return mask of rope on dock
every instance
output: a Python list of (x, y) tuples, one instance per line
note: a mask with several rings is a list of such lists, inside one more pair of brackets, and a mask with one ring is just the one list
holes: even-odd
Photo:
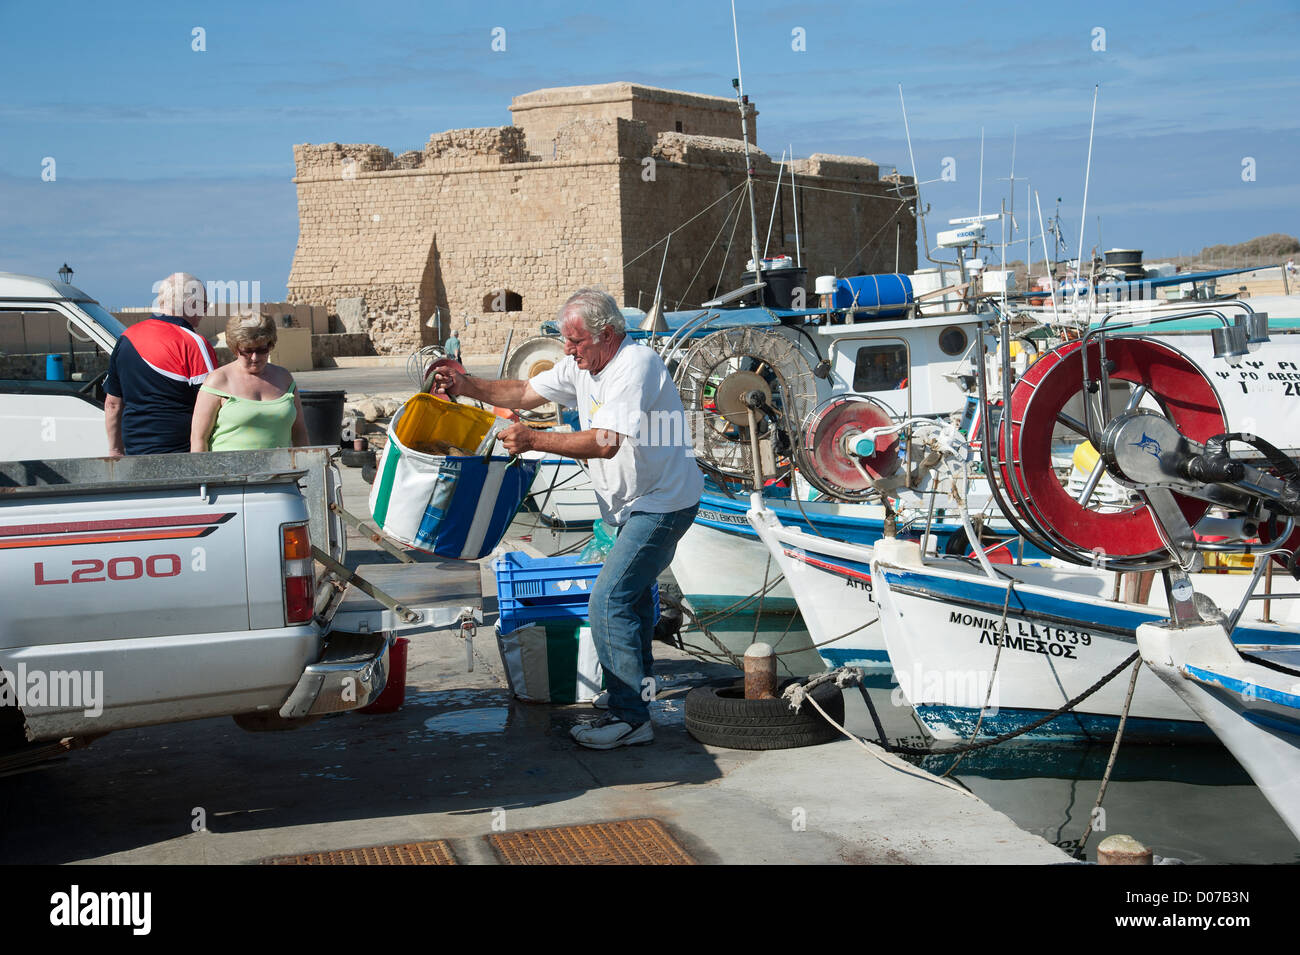
[[(910, 764), (899, 758), (887, 749), (882, 749), (852, 733), (830, 716), (807, 690), (816, 683), (811, 679), (806, 686), (796, 684), (786, 690), (786, 697), (791, 700), (792, 709), (799, 709), (793, 699), (798, 698), (811, 703), (824, 720), (846, 737), (856, 743), (871, 756), (887, 766), (906, 775), (928, 782), (934, 783), (973, 799), (979, 798), (967, 789), (942, 777), (935, 776)], [(850, 681), (851, 677), (842, 683), (837, 677), (836, 682), (842, 687)], [(860, 686), (860, 672), (852, 671), (856, 673)], [(821, 678), (815, 678), (818, 682), (827, 682)]]
[(1143, 667), (1140, 660), (1134, 666), (1116, 734), (1094, 806), (1089, 818), (1089, 823), (1075, 850), (1075, 856), (1084, 857), (1086, 844), (1093, 830), (1093, 823), (1097, 816), (1097, 810), (1101, 808), (1123, 735), (1133, 697), (1138, 674)]

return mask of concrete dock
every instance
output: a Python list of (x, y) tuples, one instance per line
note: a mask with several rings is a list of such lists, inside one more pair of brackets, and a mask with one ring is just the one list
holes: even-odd
[[(483, 605), (487, 624), (478, 630), (472, 672), (467, 672), (465, 643), (450, 631), (411, 638), (405, 706), (388, 715), (340, 714), (293, 732), (248, 734), (224, 718), (119, 732), (30, 772), (0, 779), (0, 863), (256, 863), (269, 857), (443, 839), (458, 862), (496, 864), (502, 860), (488, 840), (495, 833), (643, 818), (657, 819), (689, 856), (699, 863), (1064, 863), (1068, 856), (981, 801), (879, 761), (849, 739), (801, 749), (758, 752), (726, 750), (697, 743), (684, 729), (682, 700), (690, 686), (735, 672), (657, 643), (655, 671), (663, 689), (655, 705), (655, 744), (600, 753), (581, 749), (568, 738), (570, 726), (597, 713), (589, 707), (530, 704), (512, 699), (491, 629), (495, 604), (490, 570), (473, 563), (429, 560), (402, 566), (359, 536), (352, 539), (349, 564), (370, 567), (376, 581), (406, 601)], [(364, 517), (368, 487), (355, 469), (344, 469), (346, 507)], [(856, 691), (845, 696), (848, 728), (865, 734), (871, 722)]]

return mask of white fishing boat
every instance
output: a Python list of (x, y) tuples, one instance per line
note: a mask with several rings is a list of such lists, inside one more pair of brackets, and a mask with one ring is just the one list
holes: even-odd
[(1228, 636), (1228, 628), (1219, 621), (1192, 624), (1150, 623), (1138, 627), (1137, 639), (1144, 662), (1219, 738), (1248, 773), (1293, 834), (1300, 840), (1300, 650), (1293, 646), (1244, 648)]
[[(902, 541), (877, 544), (870, 570), (882, 633), (902, 693), (931, 733), (941, 739), (970, 738), (978, 722), (984, 739), (1025, 727), (1078, 697), (1135, 653), (1137, 628), (1163, 619), (1169, 612), (1163, 587), (1150, 587), (1147, 600), (1115, 599), (1123, 584), (1114, 572), (1079, 566), (997, 565), (992, 577), (977, 563), (947, 558), (921, 560), (917, 546)], [(1129, 704), (1125, 739), (1136, 742), (1157, 742), (1210, 737), (1200, 720), (1163, 682), (1139, 675)], [(1076, 706), (1025, 735), (1025, 740), (1112, 739), (1126, 705), (1127, 679), (1114, 679)], [(1244, 621), (1232, 637), (1246, 653), (1300, 648), (1300, 638), (1288, 608), (1286, 622)], [(1249, 575), (1196, 575), (1199, 590), (1227, 607), (1241, 601)], [(1288, 579), (1274, 593), (1296, 593), (1298, 588)]]

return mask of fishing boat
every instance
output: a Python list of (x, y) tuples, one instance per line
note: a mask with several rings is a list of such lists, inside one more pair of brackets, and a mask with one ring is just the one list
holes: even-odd
[(1300, 648), (1293, 646), (1244, 648), (1223, 622), (1205, 620), (1197, 624), (1147, 623), (1138, 628), (1137, 639), (1144, 662), (1219, 738), (1248, 773), (1294, 835), (1300, 840)]
[[(977, 563), (953, 559), (920, 559), (919, 549), (902, 541), (876, 545), (870, 571), (884, 641), (902, 693), (935, 739), (969, 739), (978, 723), (985, 738), (1027, 727), (1085, 692), (1135, 653), (1138, 628), (1162, 620), (1168, 612), (1163, 588), (1150, 587), (1149, 599), (1139, 602), (1134, 592), (1114, 599), (1121, 584), (1113, 572), (1078, 566), (997, 565), (992, 577)], [(1210, 738), (1201, 718), (1161, 681), (1139, 677), (1131, 701), (1126, 701), (1127, 680), (1112, 680), (1075, 707), (1024, 735), (1024, 740), (1083, 741), (1114, 738), (1121, 714), (1127, 713), (1126, 741), (1163, 742)], [(1237, 628), (1232, 638), (1246, 654), (1300, 650), (1297, 621), (1288, 614), (1283, 621), (1250, 620)], [(1227, 606), (1238, 601), (1245, 587), (1244, 575), (1196, 575), (1199, 591)], [(1275, 594), (1298, 593), (1289, 579)]]
[[(1083, 567), (992, 566), (981, 554), (979, 563), (925, 559), (902, 544), (877, 545), (871, 571), (885, 641), (905, 696), (936, 735), (968, 736), (977, 725), (991, 733), (1044, 718), (1116, 671), (1131, 656), (1138, 632), (1166, 616), (1160, 604), (1177, 605), (1196, 589), (1206, 606), (1235, 606), (1228, 644), (1234, 656), (1250, 661), (1289, 658), (1297, 648), (1297, 619), (1292, 608), (1257, 622), (1242, 617), (1254, 587), (1271, 563), (1260, 557), (1252, 576), (1183, 575), (1171, 590), (1169, 566), (1195, 568), (1209, 555), (1232, 551), (1267, 553), (1279, 539), (1293, 550), (1300, 542), (1287, 508), (1300, 489), (1294, 457), (1251, 433), (1228, 432), (1229, 403), (1214, 386), (1216, 360), (1245, 357), (1251, 335), (1273, 349), (1291, 342), (1243, 303), (1216, 303), (1211, 316), (1219, 319), (1209, 368), (1168, 345), (1168, 338), (1108, 337), (1107, 319), (1084, 338), (1050, 351), (1004, 395), (1008, 414), (995, 442), (985, 433), (985, 468), (997, 476), (1022, 534), (1055, 556)], [(1082, 736), (1112, 733), (1121, 714), (1133, 720), (1125, 738), (1181, 737), (1205, 732), (1184, 700), (1196, 693), (1172, 693), (1164, 683), (1137, 680), (1130, 699), (1111, 683), (1036, 729), (1045, 736)], [(1062, 408), (1081, 391), (1099, 398), (1085, 402), (1083, 429), (1101, 449), (1097, 468), (1133, 492), (1134, 504), (1123, 508), (1090, 509), (1087, 493), (1074, 498), (1049, 463), (1049, 437), (1062, 418)], [(1279, 434), (1278, 444), (1294, 441), (1286, 412), (1257, 397), (1251, 411)], [(1207, 317), (1195, 310), (1144, 317), (1143, 322), (1183, 325)], [(1107, 398), (1116, 382), (1126, 385), (1124, 410), (1111, 415)], [(1262, 596), (1272, 602), (1296, 594), (1295, 581), (1288, 578)], [(1166, 592), (1150, 593), (1150, 575), (1164, 567)], [(1120, 573), (1140, 583), (1120, 599)], [(1138, 323), (1128, 314), (1113, 329), (1129, 333)], [(1280, 531), (1272, 514), (1279, 511), (1290, 522)], [(1225, 317), (1234, 308), (1243, 309), (1245, 322)]]

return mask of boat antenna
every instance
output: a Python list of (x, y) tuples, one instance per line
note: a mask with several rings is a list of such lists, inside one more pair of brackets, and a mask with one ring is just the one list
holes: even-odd
[(1013, 127), (1013, 141), (1009, 181), (1010, 185), (1010, 209), (1009, 214), (1011, 219), (1012, 231), (1013, 237), (1018, 225), (1016, 219), (1014, 210), (1015, 196), (1015, 177), (1014, 173), (1016, 148), (1017, 142), (1017, 127)]
[(791, 169), (791, 183), (796, 249), (796, 267), (802, 267), (802, 257), (797, 196), (797, 188), (795, 184), (795, 173), (793, 153), (793, 147), (790, 143), (789, 150)]
[(1001, 302), (1004, 310), (1006, 306), (1008, 282), (1006, 280), (1006, 254), (1008, 242), (1006, 233), (1007, 213), (1007, 203), (1004, 197), (1001, 201), (1001, 213), (999, 217), (1001, 228), (1001, 256), (1002, 286)]
[(733, 81), (740, 113), (746, 170), (746, 181), (751, 221), (751, 254), (753, 261), (756, 281), (761, 281), (761, 262), (759, 258), (757, 234), (752, 163), (750, 157), (747, 117), (749, 104), (747, 97), (744, 93), (737, 22), (735, 10), (735, 0), (731, 0), (733, 28), (737, 62), (737, 76)]
[(919, 186), (920, 182), (915, 161), (902, 85), (900, 83), (898, 87), (905, 128), (905, 132), (913, 176), (913, 184), (915, 195), (915, 204), (914, 213), (917, 219), (921, 230), (923, 247), (927, 261), (943, 266), (952, 264), (933, 259), (930, 254), (924, 221), (925, 213), (922, 207)]
[[(780, 187), (784, 171), (786, 156), (785, 149), (783, 151), (778, 169), (778, 178), (774, 194), (774, 198), (769, 220), (769, 225), (764, 246), (764, 258), (767, 257), (770, 246), (770, 242), (772, 231), (774, 225), (777, 206), (780, 200)], [(784, 237), (781, 242), (784, 243)]]
[(1084, 235), (1086, 224), (1086, 208), (1089, 186), (1091, 161), (1093, 146), (1093, 135), (1095, 128), (1095, 120), (1099, 83), (1094, 88), (1094, 95), (1091, 120), (1087, 161), (1085, 173), (1085, 184), (1083, 196), (1083, 205), (1081, 215), (1080, 237), (1078, 247), (1078, 265), (1076, 281), (1081, 280), (1083, 276), (1082, 261), (1082, 255), (1084, 248)]
[(1046, 231), (1043, 225), (1041, 206), (1037, 192), (1034, 192), (1034, 198), (1037, 209), (1040, 228), (1040, 236), (1043, 248), (1045, 268), (1050, 268), (1049, 275), (1049, 285), (1051, 292), (1054, 324), (1059, 321), (1057, 314), (1057, 288), (1054, 268), (1049, 262), (1046, 241)]
[(1016, 192), (1015, 187), (1016, 180), (1014, 175), (1017, 134), (1017, 127), (1013, 127), (1013, 141), (1011, 159), (1010, 175), (1008, 179), (999, 178), (998, 181), (1008, 181), (1010, 193), (1010, 210), (1006, 213), (1010, 216), (1011, 224), (1011, 238), (1004, 238), (1005, 243), (1015, 244), (1015, 235), (1018, 229), (1018, 223), (1014, 213)]
[(984, 137), (985, 139), (984, 127), (981, 127), (981, 137), (978, 193), (977, 214), (982, 216), (982, 200), (983, 178), (984, 150)]

